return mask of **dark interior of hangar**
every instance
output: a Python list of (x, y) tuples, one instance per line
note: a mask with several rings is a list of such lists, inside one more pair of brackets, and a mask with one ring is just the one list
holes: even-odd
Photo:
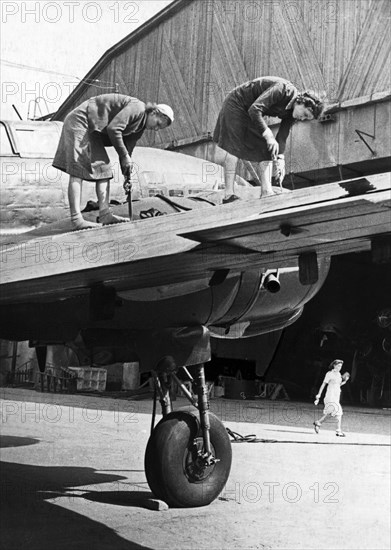
[[(390, 299), (391, 263), (374, 263), (369, 252), (335, 256), (332, 259), (330, 271), (321, 290), (305, 307), (301, 317), (294, 323), (283, 330), (253, 338), (238, 340), (212, 339), (212, 360), (206, 366), (206, 378), (217, 383), (219, 375), (235, 377), (239, 371), (243, 380), (257, 380), (263, 382), (282, 383), (291, 399), (311, 400), (318, 390), (331, 361), (336, 358), (344, 359), (343, 371), (351, 373), (350, 382), (343, 389), (342, 400), (346, 403), (374, 406), (391, 406), (390, 378), (391, 330), (391, 306)], [(61, 345), (52, 359), (59, 364), (103, 366), (122, 361), (138, 361), (137, 355), (128, 347), (124, 348), (114, 343), (110, 332), (112, 348), (102, 347), (105, 343), (101, 333), (98, 346), (95, 340), (89, 341), (88, 334), (83, 335), (87, 346), (85, 356), (78, 350), (78, 362), (71, 348), (65, 347), (59, 356)], [(259, 394), (259, 388), (256, 383), (252, 394)], [(140, 381), (145, 381), (149, 374), (145, 373)], [(107, 390), (120, 389), (108, 386)]]
[[(284, 330), (273, 357), (263, 379), (272, 382), (283, 382), (291, 398), (312, 399), (317, 392), (331, 361), (336, 358), (344, 359), (344, 369), (351, 374), (350, 382), (343, 391), (343, 398), (345, 402), (388, 406), (391, 402), (390, 388), (391, 322), (390, 286), (391, 276), (391, 264), (374, 264), (369, 253), (333, 256), (330, 272), (322, 289), (306, 306), (300, 319)], [(214, 372), (234, 376), (239, 368), (244, 378), (255, 377), (255, 361), (242, 361), (235, 359), (213, 358), (208, 373)]]

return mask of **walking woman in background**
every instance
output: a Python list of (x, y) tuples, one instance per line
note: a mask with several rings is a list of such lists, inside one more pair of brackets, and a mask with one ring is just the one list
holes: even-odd
[(341, 386), (345, 384), (350, 377), (349, 373), (345, 373), (341, 376), (340, 372), (343, 364), (343, 360), (336, 359), (329, 366), (330, 370), (327, 372), (323, 382), (313, 404), (318, 405), (321, 396), (324, 388), (327, 384), (326, 394), (324, 398), (324, 406), (323, 415), (319, 420), (314, 422), (314, 428), (316, 433), (318, 434), (322, 423), (329, 415), (337, 420), (336, 436), (345, 437), (345, 435), (342, 431), (341, 426), (343, 412), (340, 401)]
[(99, 207), (99, 222), (104, 225), (122, 222), (130, 220), (113, 215), (109, 208), (110, 179), (114, 177), (105, 147), (113, 146), (118, 153), (122, 174), (129, 179), (132, 168), (131, 155), (137, 141), (142, 135), (145, 129), (158, 130), (165, 128), (173, 122), (174, 116), (170, 105), (145, 103), (135, 98), (120, 94), (110, 93), (90, 98), (69, 113), (65, 119), (60, 140), (52, 165), (70, 175), (68, 193), (72, 225), (75, 230), (91, 228), (100, 224), (84, 220), (81, 213), (81, 190), (83, 180), (96, 182), (96, 191)]
[[(261, 187), (262, 196), (273, 194), (271, 179), (273, 175), (278, 183), (282, 183), (285, 173), (285, 165), (284, 154), (286, 142), (292, 125), (295, 120), (308, 121), (319, 118), (323, 110), (323, 102), (318, 95), (311, 91), (299, 92), (292, 83), (282, 78), (271, 76), (265, 76), (245, 83), (232, 90), (227, 96), (220, 111), (214, 132), (213, 139), (226, 154), (217, 153), (215, 161), (224, 165), (226, 181), (226, 194), (223, 202), (231, 202), (239, 198), (234, 193), (234, 184), (238, 159), (243, 160), (246, 167), (257, 179)], [(263, 116), (279, 117), (281, 122), (278, 132), (275, 138)], [(253, 170), (252, 162), (258, 163), (258, 171)]]

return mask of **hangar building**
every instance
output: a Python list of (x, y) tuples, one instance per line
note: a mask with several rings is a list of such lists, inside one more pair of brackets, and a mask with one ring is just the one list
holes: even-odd
[(390, 45), (388, 33), (389, 3), (385, 0), (333, 1), (304, 0), (297, 2), (279, 0), (242, 2), (237, 0), (176, 0), (160, 13), (109, 49), (88, 73), (55, 114), (55, 120), (63, 120), (67, 113), (86, 99), (101, 93), (117, 92), (133, 96), (142, 100), (169, 103), (176, 113), (175, 124), (158, 134), (146, 132), (139, 144), (182, 151), (214, 161), (214, 145), (211, 139), (218, 113), (226, 94), (237, 85), (263, 75), (281, 76), (291, 81), (300, 89), (312, 89), (326, 94), (328, 109), (320, 124), (311, 124), (310, 128), (294, 127), (286, 151), (287, 171), (286, 186), (293, 188), (387, 170), (390, 157), (388, 131), (390, 120)]

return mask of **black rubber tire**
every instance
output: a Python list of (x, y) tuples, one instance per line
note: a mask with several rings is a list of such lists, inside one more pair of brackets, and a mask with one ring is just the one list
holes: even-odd
[(229, 477), (232, 459), (232, 453), (230, 440), (225, 428), (219, 419), (213, 414), (209, 413), (211, 426), (210, 437), (213, 453), (219, 461), (205, 471), (201, 477), (197, 479), (198, 470), (190, 468), (194, 465), (194, 444), (202, 445), (202, 436), (198, 419), (191, 413), (183, 411), (177, 411), (169, 414), (162, 419), (154, 430), (148, 442), (145, 455), (145, 471), (149, 486), (156, 497), (164, 501), (171, 507), (196, 507), (208, 505), (218, 496), (223, 489)]
[(172, 418), (173, 414), (180, 421), (186, 422), (191, 433), (195, 438), (199, 430), (199, 423), (195, 414), (187, 411), (176, 411), (163, 417), (155, 427), (148, 441), (145, 454), (144, 465), (145, 472), (149, 486), (154, 495), (159, 499), (166, 501), (166, 495), (162, 484), (161, 463), (161, 453), (160, 436), (161, 424)]

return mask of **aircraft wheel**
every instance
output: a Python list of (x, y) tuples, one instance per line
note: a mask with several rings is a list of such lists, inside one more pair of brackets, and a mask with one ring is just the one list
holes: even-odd
[(164, 500), (170, 507), (195, 507), (207, 505), (213, 501), (220, 493), (226, 484), (230, 471), (232, 459), (231, 444), (226, 429), (218, 418), (214, 414), (209, 413), (211, 427), (210, 432), (211, 445), (213, 454), (219, 461), (210, 466), (205, 466), (199, 458), (197, 452), (203, 448), (203, 439), (198, 419), (191, 412), (177, 411), (168, 414), (157, 424), (148, 442), (145, 457), (145, 471), (150, 488), (157, 498)]

